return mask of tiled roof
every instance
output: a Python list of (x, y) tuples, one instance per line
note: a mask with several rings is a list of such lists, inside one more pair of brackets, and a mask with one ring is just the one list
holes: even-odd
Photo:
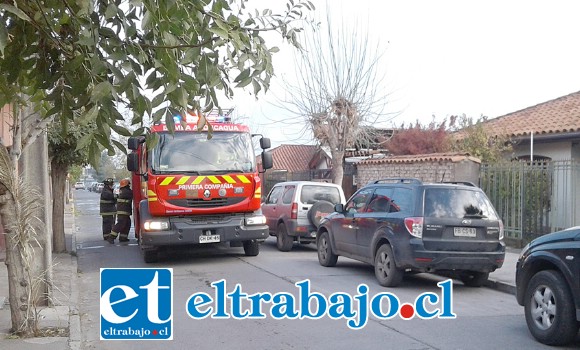
[(357, 165), (364, 164), (374, 164), (397, 163), (405, 163), (428, 162), (448, 161), (455, 162), (460, 162), (465, 160), (469, 160), (478, 163), (482, 162), (477, 158), (473, 157), (466, 153), (434, 153), (430, 154), (410, 155), (392, 156), (382, 158), (372, 159), (368, 159), (358, 162)]
[(579, 91), (508, 114), (503, 116), (486, 121), (483, 125), (489, 135), (500, 135), (513, 137), (524, 136), (529, 136), (533, 130), (534, 135), (541, 134), (560, 134), (580, 131), (580, 91)]
[(315, 145), (282, 145), (275, 148), (270, 151), (272, 154), (274, 163), (273, 170), (286, 170), (289, 172), (297, 172), (309, 170), (309, 163), (319, 149), (319, 147)]

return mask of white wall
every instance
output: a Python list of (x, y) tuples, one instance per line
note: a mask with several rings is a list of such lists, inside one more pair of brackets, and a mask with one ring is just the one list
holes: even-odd
[[(572, 152), (572, 143), (568, 141), (569, 142), (541, 143), (534, 143), (533, 152), (535, 157), (539, 156), (548, 157), (554, 160), (568, 160), (573, 159)], [(530, 144), (526, 142), (526, 144), (514, 146), (514, 155), (517, 157), (526, 156), (530, 156)]]

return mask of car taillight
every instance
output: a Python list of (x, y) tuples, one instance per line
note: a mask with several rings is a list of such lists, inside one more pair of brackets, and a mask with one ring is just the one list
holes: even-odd
[(504, 238), (504, 226), (502, 220), (499, 220), (499, 240), (503, 240)]
[(298, 213), (298, 205), (295, 201), (293, 204), (292, 202), (291, 213), (291, 219), (297, 219)]
[(422, 238), (423, 226), (423, 217), (409, 217), (404, 219), (405, 226), (408, 232), (413, 236), (418, 238)]

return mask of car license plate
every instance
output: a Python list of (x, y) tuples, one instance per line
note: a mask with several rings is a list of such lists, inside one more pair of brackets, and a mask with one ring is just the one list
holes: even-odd
[(463, 227), (455, 227), (454, 230), (454, 236), (463, 237), (476, 237), (476, 230), (475, 228)]
[(199, 238), (199, 242), (202, 243), (215, 243), (220, 242), (220, 235), (201, 235)]

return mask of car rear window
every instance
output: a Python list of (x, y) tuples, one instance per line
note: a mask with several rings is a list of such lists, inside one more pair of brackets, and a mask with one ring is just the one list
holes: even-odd
[(337, 187), (328, 186), (304, 185), (301, 192), (300, 199), (301, 203), (311, 204), (322, 200), (330, 202), (336, 204), (341, 202), (340, 193)]
[(481, 218), (493, 220), (498, 219), (492, 204), (482, 192), (467, 189), (433, 188), (429, 188), (425, 190), (424, 216), (429, 217), (444, 218)]

